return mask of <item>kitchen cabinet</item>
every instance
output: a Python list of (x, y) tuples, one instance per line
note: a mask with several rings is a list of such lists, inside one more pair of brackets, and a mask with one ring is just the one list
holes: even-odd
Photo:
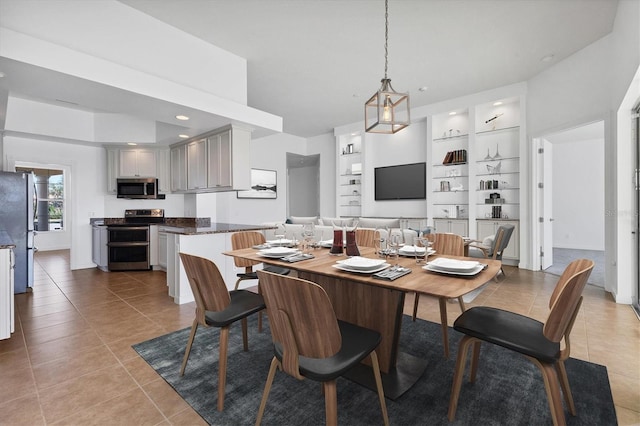
[(13, 250), (10, 248), (0, 249), (0, 340), (10, 338), (15, 329), (14, 280), (14, 269)]
[(167, 233), (165, 232), (159, 231), (158, 236), (158, 265), (162, 270), (167, 271), (167, 263), (168, 255), (167, 257), (168, 242)]
[(171, 155), (172, 191), (183, 192), (216, 192), (242, 190), (249, 189), (251, 184), (251, 157), (250, 153), (251, 131), (235, 126), (228, 126), (171, 146)]
[(187, 190), (199, 190), (207, 188), (207, 139), (204, 138), (192, 141), (187, 144)]
[(149, 225), (149, 264), (152, 270), (156, 265), (157, 267), (159, 260), (159, 232), (158, 225)]
[(170, 154), (170, 164), (171, 186), (171, 192), (183, 192), (187, 191), (187, 148), (186, 144), (171, 147)]
[(114, 195), (117, 193), (117, 179), (119, 175), (119, 149), (107, 149), (107, 192)]
[(251, 173), (250, 158), (250, 152), (251, 132), (242, 128), (233, 127), (208, 137), (208, 189), (215, 191), (226, 191), (234, 189), (249, 189), (251, 185), (250, 178)]
[(162, 149), (157, 151), (157, 168), (158, 188), (158, 193), (167, 193), (171, 192), (170, 177), (170, 152), (168, 148), (166, 149)]
[(445, 218), (441, 219), (434, 219), (434, 225), (436, 233), (453, 233), (462, 236), (468, 236), (468, 221), (465, 219), (448, 219)]
[(98, 268), (104, 271), (108, 271), (108, 233), (107, 226), (101, 225), (94, 225), (92, 228), (92, 261), (96, 264)]
[(503, 260), (507, 259), (512, 260), (519, 260), (519, 246), (520, 242), (519, 231), (519, 221), (515, 220), (477, 220), (477, 239), (481, 241), (488, 236), (495, 235), (499, 226), (509, 224), (514, 226), (514, 230), (512, 234), (507, 247), (503, 253)]
[(157, 177), (157, 165), (156, 152), (152, 150), (132, 149), (121, 149), (119, 153), (119, 177)]

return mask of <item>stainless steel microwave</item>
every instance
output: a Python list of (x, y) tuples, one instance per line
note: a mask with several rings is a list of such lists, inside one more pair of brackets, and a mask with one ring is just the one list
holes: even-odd
[(117, 198), (136, 199), (158, 199), (158, 179), (154, 178), (117, 178)]

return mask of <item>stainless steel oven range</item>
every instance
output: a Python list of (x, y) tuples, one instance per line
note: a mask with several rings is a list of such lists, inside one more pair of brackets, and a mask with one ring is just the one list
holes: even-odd
[(140, 270), (150, 270), (149, 249), (150, 240), (149, 237), (149, 225), (163, 222), (164, 218), (164, 209), (137, 209), (137, 210), (125, 210), (125, 220), (121, 223), (108, 225), (108, 270), (113, 271)]

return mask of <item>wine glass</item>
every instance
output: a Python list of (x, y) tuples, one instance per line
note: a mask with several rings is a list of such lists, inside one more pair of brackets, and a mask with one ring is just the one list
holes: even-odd
[(315, 227), (313, 223), (304, 223), (302, 229), (301, 234), (303, 242), (303, 251), (306, 253), (313, 243), (315, 232)]
[(399, 256), (399, 250), (402, 245), (401, 235), (397, 234), (391, 234), (388, 240), (389, 242), (389, 257), (395, 264), (393, 268), (398, 268), (399, 266), (398, 262)]

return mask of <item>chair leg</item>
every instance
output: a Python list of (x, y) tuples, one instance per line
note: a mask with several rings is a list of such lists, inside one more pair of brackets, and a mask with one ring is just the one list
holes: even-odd
[(385, 426), (389, 425), (388, 415), (387, 410), (382, 383), (377, 354), (375, 350), (371, 352), (370, 357), (372, 362), (372, 366), (376, 383), (377, 390), (382, 412), (383, 420)]
[(272, 384), (275, 376), (276, 370), (280, 365), (276, 357), (273, 357), (270, 367), (262, 398), (259, 409), (258, 414), (255, 425), (258, 426), (260, 425), (264, 412)]
[(443, 341), (444, 354), (445, 358), (449, 358), (449, 348), (448, 333), (447, 310), (447, 299), (441, 296), (439, 299), (441, 322)]
[(477, 373), (480, 353), (481, 344), (481, 340), (476, 339), (473, 346), (472, 357), (470, 377), (469, 382), (474, 383), (475, 382)]
[(240, 282), (242, 281), (242, 278), (238, 278), (235, 284), (234, 289), (234, 290), (238, 290)]
[(458, 300), (461, 311), (463, 314), (466, 310), (466, 308), (465, 303), (462, 297), (459, 297)]
[(560, 394), (559, 381), (554, 366), (546, 363), (542, 363), (535, 358), (527, 357), (540, 369), (544, 382), (549, 406), (554, 426), (565, 426), (566, 422)]
[(218, 393), (218, 400), (217, 407), (218, 411), (223, 411), (224, 407), (224, 403), (226, 382), (227, 358), (228, 345), (229, 333), (229, 326), (220, 328), (220, 338), (219, 361)]
[(569, 411), (575, 417), (577, 414), (570, 387), (564, 363), (561, 359), (556, 365), (556, 369), (559, 379), (562, 390), (566, 404)]
[(246, 317), (241, 320), (242, 333), (243, 339), (243, 347), (244, 351), (248, 351), (248, 321)]
[(183, 359), (180, 371), (180, 376), (183, 376), (188, 360), (192, 346), (193, 341), (195, 337), (198, 325), (197, 319), (194, 319), (191, 330), (187, 345), (185, 349), (185, 353)]
[(418, 308), (420, 294), (419, 293), (415, 293), (414, 305), (413, 310), (412, 320), (415, 322), (417, 316), (417, 312)]
[(336, 380), (332, 380), (323, 383), (323, 386), (325, 397), (326, 425), (329, 426), (337, 426), (337, 385)]
[(474, 343), (475, 339), (469, 336), (464, 336), (460, 342), (456, 362), (455, 369), (450, 398), (448, 413), (448, 419), (450, 422), (454, 421), (458, 403), (460, 392), (465, 370), (467, 356), (470, 345)]

